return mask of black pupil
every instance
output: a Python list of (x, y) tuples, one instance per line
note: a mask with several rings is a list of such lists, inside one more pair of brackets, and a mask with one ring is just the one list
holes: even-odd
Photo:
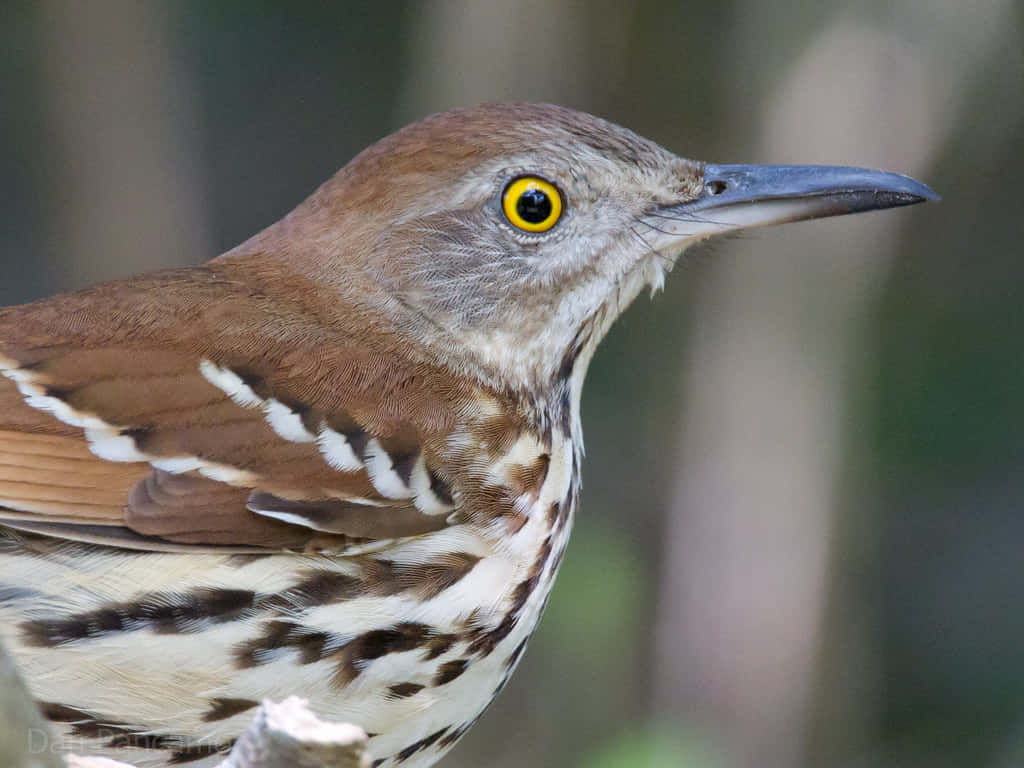
[(532, 224), (538, 224), (544, 222), (550, 217), (552, 210), (552, 204), (548, 194), (539, 189), (526, 189), (519, 197), (516, 203), (516, 210), (519, 216), (525, 221)]

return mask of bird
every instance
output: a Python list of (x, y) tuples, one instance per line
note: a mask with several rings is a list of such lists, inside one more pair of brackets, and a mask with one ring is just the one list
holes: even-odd
[(146, 766), (213, 765), (243, 731), (261, 700), (300, 693), (320, 716), (365, 728), (373, 766), (427, 768), (446, 755), (505, 686), (541, 617), (567, 544), (580, 494), (583, 453), (580, 400), (586, 370), (608, 328), (642, 291), (657, 292), (685, 249), (710, 237), (758, 226), (894, 207), (939, 199), (929, 187), (902, 174), (848, 167), (714, 164), (689, 160), (606, 120), (557, 105), (486, 104), (442, 113), (405, 127), (361, 152), (287, 216), (206, 264), (129, 277), (0, 311), (0, 633), (63, 748)]

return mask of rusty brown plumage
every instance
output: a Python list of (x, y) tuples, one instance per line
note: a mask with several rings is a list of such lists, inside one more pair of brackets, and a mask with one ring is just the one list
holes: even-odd
[(580, 490), (580, 394), (588, 364), (608, 327), (642, 290), (658, 288), (684, 248), (706, 237), (737, 228), (918, 202), (934, 194), (906, 177), (854, 169), (704, 165), (683, 158), (599, 118), (548, 105), (496, 104), (445, 113), (408, 127), (366, 149), (285, 218), (204, 266), (139, 276), (0, 311), (0, 636), (23, 665), (46, 714), (64, 736), (138, 765), (212, 764), (243, 728), (250, 709), (264, 697), (300, 692), (320, 714), (354, 720), (369, 732), (375, 767), (427, 768), (471, 727), (509, 678), (540, 618), (565, 548)]

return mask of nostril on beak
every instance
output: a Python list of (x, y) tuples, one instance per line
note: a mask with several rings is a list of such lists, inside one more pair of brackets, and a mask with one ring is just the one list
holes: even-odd
[(725, 181), (717, 180), (711, 180), (706, 183), (706, 190), (709, 195), (718, 195), (726, 191), (729, 185)]

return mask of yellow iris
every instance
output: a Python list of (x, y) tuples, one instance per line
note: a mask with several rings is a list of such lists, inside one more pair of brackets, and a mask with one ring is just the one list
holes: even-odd
[(527, 232), (536, 233), (546, 232), (556, 224), (562, 214), (562, 200), (558, 189), (552, 184), (538, 177), (526, 176), (514, 180), (506, 187), (502, 202), (505, 215), (514, 226)]

